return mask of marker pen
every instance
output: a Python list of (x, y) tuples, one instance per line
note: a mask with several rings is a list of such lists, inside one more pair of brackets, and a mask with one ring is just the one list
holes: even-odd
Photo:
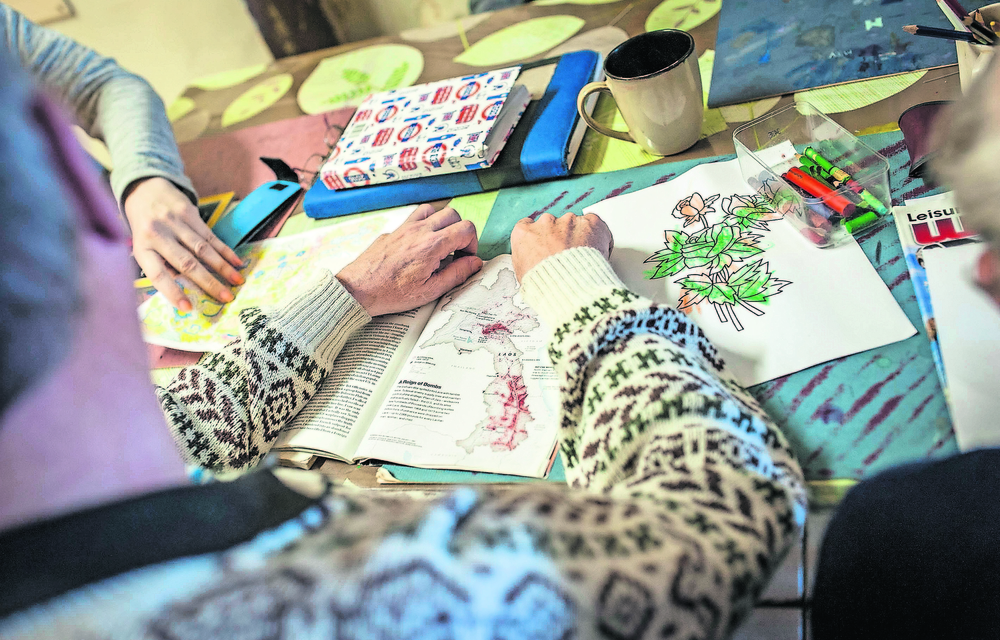
[[(833, 179), (828, 172), (805, 156), (798, 156), (802, 170), (832, 190), (837, 190), (845, 183)], [(838, 193), (849, 200), (856, 206), (867, 206), (865, 200), (851, 188)]]
[(834, 165), (818, 152), (811, 147), (807, 147), (804, 151), (804, 155), (825, 171), (835, 182), (835, 186), (845, 185), (860, 196), (864, 202), (879, 215), (886, 215), (890, 212), (883, 204), (866, 189), (858, 183), (845, 171)]
[(831, 189), (797, 167), (793, 167), (782, 176), (791, 183), (803, 189), (814, 197), (822, 199), (824, 203), (843, 216), (848, 219), (858, 215), (856, 206), (846, 198), (837, 194)]

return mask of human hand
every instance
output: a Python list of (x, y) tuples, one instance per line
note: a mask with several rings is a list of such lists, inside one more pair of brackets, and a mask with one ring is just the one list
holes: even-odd
[(479, 247), (475, 227), (472, 222), (463, 220), (455, 210), (449, 207), (437, 212), (428, 204), (420, 206), (396, 231), (381, 236), (353, 262), (336, 275), (340, 281), (371, 316), (375, 316), (411, 310), (438, 298), (451, 289), (461, 284), (482, 267), (483, 261), (472, 254), (448, 260), (453, 252), (475, 253)]
[(233, 286), (244, 284), (244, 277), (235, 269), (242, 266), (241, 259), (215, 235), (200, 217), (198, 210), (191, 202), (172, 182), (160, 177), (153, 177), (141, 181), (131, 190), (124, 203), (125, 213), (131, 227), (133, 240), (133, 253), (137, 262), (156, 289), (181, 311), (191, 311), (192, 305), (175, 281), (171, 268), (186, 276), (212, 297), (224, 303), (234, 299), (229, 287), (217, 278), (216, 273)]
[(567, 214), (557, 219), (550, 214), (544, 213), (535, 222), (526, 217), (517, 223), (511, 233), (512, 259), (516, 277), (520, 283), (526, 273), (543, 260), (564, 250), (577, 247), (592, 247), (600, 251), (608, 259), (613, 249), (613, 236), (604, 221), (592, 213), (581, 216)]

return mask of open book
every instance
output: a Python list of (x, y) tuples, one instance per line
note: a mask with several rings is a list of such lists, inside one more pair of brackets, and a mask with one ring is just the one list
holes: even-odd
[(376, 318), (348, 341), (316, 395), (281, 432), (274, 449), (315, 454), (351, 462), (371, 458), (418, 467), (469, 470), (543, 478), (554, 459), (558, 420), (558, 382), (546, 355), (547, 331), (533, 310), (522, 301), (509, 254), (492, 259), (469, 281), (433, 303), (407, 313)]

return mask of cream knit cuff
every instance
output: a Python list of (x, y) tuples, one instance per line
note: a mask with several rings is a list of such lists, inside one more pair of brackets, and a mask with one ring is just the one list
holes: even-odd
[(522, 296), (539, 314), (549, 327), (555, 328), (570, 320), (579, 309), (589, 304), (596, 298), (615, 288), (626, 288), (599, 250), (589, 247), (578, 247), (565, 250), (544, 260), (529, 271), (522, 280)]
[(315, 353), (315, 359), (323, 366), (328, 368), (348, 338), (357, 330), (371, 321), (371, 317), (366, 311), (328, 269), (321, 269), (319, 274), (312, 279), (301, 289), (290, 303), (272, 315), (273, 320), (282, 326), (295, 341)]

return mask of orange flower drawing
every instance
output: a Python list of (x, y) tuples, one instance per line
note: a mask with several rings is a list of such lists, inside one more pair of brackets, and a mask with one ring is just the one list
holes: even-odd
[(716, 211), (711, 205), (720, 197), (719, 194), (714, 195), (705, 200), (699, 193), (695, 192), (691, 196), (680, 201), (675, 207), (672, 215), (677, 218), (685, 221), (683, 226), (685, 227), (698, 221), (702, 222), (703, 226), (708, 227), (706, 215)]

